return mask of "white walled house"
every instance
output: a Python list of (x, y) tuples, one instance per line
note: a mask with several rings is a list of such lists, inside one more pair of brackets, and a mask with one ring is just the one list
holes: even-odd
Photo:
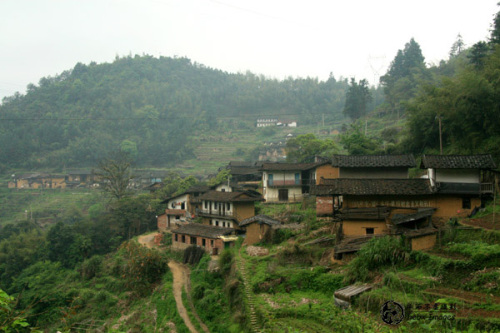
[(218, 227), (239, 229), (239, 222), (255, 215), (255, 201), (263, 201), (262, 196), (258, 192), (247, 190), (249, 191), (236, 191), (230, 192), (214, 191), (210, 191), (199, 197), (201, 204), (196, 215), (201, 217), (204, 224)]
[(310, 171), (316, 164), (314, 163), (263, 163), (261, 168), (262, 176), (262, 182), (263, 194), (265, 201), (269, 203), (276, 202), (297, 202), (302, 200), (304, 194), (309, 192), (310, 182), (311, 182)]
[(437, 189), (442, 193), (447, 192), (451, 193), (476, 195), (493, 193), (493, 183), (482, 182), (482, 171), (487, 170), (495, 169), (496, 165), (490, 154), (484, 154), (482, 155), (423, 155), (420, 167), (422, 169), (427, 169), (427, 176), (431, 183), (432, 187)]

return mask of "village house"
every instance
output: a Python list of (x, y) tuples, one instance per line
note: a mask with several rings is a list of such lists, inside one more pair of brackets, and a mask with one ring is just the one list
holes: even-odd
[[(250, 188), (257, 189), (261, 180), (261, 174), (259, 170), (262, 165), (262, 162), (252, 162), (232, 161), (224, 168), (230, 171), (230, 175), (231, 183), (235, 185), (232, 186), (238, 186), (244, 188)], [(220, 168), (219, 171), (223, 170), (223, 168)]]
[(235, 229), (229, 228), (223, 228), (195, 223), (188, 223), (190, 224), (183, 225), (172, 231), (172, 246), (174, 249), (183, 250), (190, 246), (199, 246), (205, 249), (209, 253), (213, 255), (218, 255), (223, 249), (232, 247), (237, 239), (235, 235)]
[(234, 191), (230, 192), (210, 191), (200, 196), (199, 199), (201, 203), (200, 207), (197, 211), (196, 215), (201, 217), (204, 224), (218, 227), (239, 229), (239, 223), (245, 219), (255, 215), (255, 202), (263, 200), (260, 193), (250, 190), (244, 191)]
[(315, 167), (317, 163), (263, 163), (261, 168), (262, 176), (262, 193), (267, 204), (268, 203), (291, 202), (297, 202), (302, 201), (304, 194), (309, 193), (309, 188), (311, 184), (311, 169)]
[[(416, 162), (412, 154), (408, 155), (333, 155), (331, 163), (319, 163), (313, 170), (311, 174), (314, 184), (319, 185), (322, 179), (335, 179), (339, 178), (356, 179), (407, 179), (409, 176), (409, 168), (416, 168)], [(331, 195), (317, 195), (316, 200), (317, 216), (331, 216), (335, 205), (337, 208), (341, 205), (342, 197), (336, 197), (335, 204)]]
[(266, 215), (256, 215), (240, 222), (239, 226), (245, 229), (245, 239), (244, 244), (248, 245), (252, 245), (259, 242), (269, 240), (272, 238), (274, 227), (281, 225), (281, 222)]
[(182, 209), (166, 209), (164, 214), (157, 216), (157, 224), (159, 232), (164, 232), (187, 222), (190, 218), (189, 213)]
[(485, 199), (491, 199), (494, 189), (494, 185), (492, 180), (486, 180), (486, 172), (497, 167), (490, 154), (482, 155), (423, 155), (421, 161), (420, 168), (427, 170), (426, 178), (428, 178), (431, 186), (437, 194), (435, 200), (435, 205), (438, 209), (434, 215), (434, 220), (443, 222), (452, 217), (459, 216), (468, 216), (476, 208), (483, 207)]
[(278, 119), (276, 118), (258, 118), (256, 121), (256, 127), (261, 127), (276, 126)]
[(388, 235), (396, 236), (403, 235), (409, 240), (411, 249), (418, 250), (433, 247), (436, 241), (436, 230), (432, 224), (432, 216), (436, 210), (435, 193), (428, 179), (322, 179), (321, 184), (313, 187), (312, 194), (332, 196), (334, 200), (342, 197), (342, 206), (332, 212), (334, 219), (340, 223), (337, 233), (342, 242), (335, 247), (335, 258), (340, 259), (344, 253), (352, 253), (358, 251), (364, 243), (372, 237), (378, 237)]
[(211, 189), (207, 186), (200, 185), (202, 186), (194, 186), (182, 193), (168, 198), (162, 201), (161, 203), (166, 205), (167, 209), (174, 210), (183, 210), (185, 215), (189, 216), (194, 218), (196, 211), (199, 207), (201, 202), (200, 203), (199, 197), (206, 192)]
[(17, 178), (14, 174), (12, 180), (8, 184), (8, 188), (27, 189), (43, 189), (47, 188), (56, 189), (61, 189), (66, 187), (66, 181), (64, 175), (51, 174), (39, 173), (33, 173), (31, 174), (24, 174)]
[(93, 185), (95, 182), (96, 184), (94, 172), (90, 170), (86, 170), (80, 169), (78, 170), (72, 170), (66, 171), (66, 183), (68, 187), (89, 186)]

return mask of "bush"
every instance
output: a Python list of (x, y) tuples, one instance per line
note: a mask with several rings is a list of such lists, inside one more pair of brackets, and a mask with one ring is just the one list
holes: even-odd
[(97, 255), (96, 255), (86, 260), (82, 263), (80, 270), (80, 273), (83, 278), (88, 280), (91, 279), (97, 275), (101, 270), (102, 261), (102, 257)]
[(168, 261), (166, 257), (156, 250), (146, 248), (134, 241), (129, 241), (122, 244), (120, 249), (125, 252), (125, 258), (128, 259), (126, 266), (124, 267), (123, 276), (127, 279), (127, 283), (129, 287), (141, 293), (146, 292), (150, 285), (151, 284), (160, 281), (162, 277), (168, 270)]
[(364, 245), (358, 253), (357, 257), (352, 260), (349, 264), (346, 276), (346, 281), (350, 282), (359, 281), (366, 281), (371, 277), (370, 273), (380, 268), (387, 266), (394, 266), (410, 262), (410, 252), (404, 245), (404, 240), (394, 237), (386, 236), (382, 238), (374, 238)]

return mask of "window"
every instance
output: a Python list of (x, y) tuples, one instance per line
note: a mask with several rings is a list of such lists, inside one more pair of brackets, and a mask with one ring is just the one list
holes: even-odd
[(182, 235), (181, 242), (184, 243), (186, 242), (185, 237), (185, 235)]
[(226, 204), (226, 208), (229, 212), (231, 209), (231, 204), (229, 203)]
[(470, 209), (471, 207), (471, 199), (469, 198), (462, 198), (462, 208), (465, 209)]
[(219, 226), (219, 221), (215, 221), (215, 225), (218, 226)]
[(222, 187), (221, 192), (225, 192), (226, 191), (224, 187), (223, 189)]
[(205, 247), (206, 245), (206, 239), (203, 238), (202, 241), (202, 246)]
[(177, 215), (176, 214), (175, 219), (179, 220), (180, 219), (180, 215)]
[(212, 248), (214, 245), (214, 240), (210, 240), (210, 244)]
[(366, 228), (366, 234), (369, 235), (374, 234), (374, 228)]
[(185, 202), (182, 202), (181, 205), (181, 209), (183, 209), (184, 211), (185, 207)]
[(204, 201), (204, 208), (207, 209), (208, 209), (208, 201)]
[(175, 206), (175, 202), (172, 202), (171, 204), (171, 208), (173, 208), (174, 209), (176, 205)]
[(190, 244), (195, 245), (196, 243), (196, 237), (190, 237)]
[(226, 222), (222, 222), (223, 227), (226, 227)]
[(175, 240), (177, 243), (178, 239), (178, 234), (175, 234)]
[(214, 209), (217, 209), (218, 207), (217, 201), (216, 203), (215, 201), (213, 205)]

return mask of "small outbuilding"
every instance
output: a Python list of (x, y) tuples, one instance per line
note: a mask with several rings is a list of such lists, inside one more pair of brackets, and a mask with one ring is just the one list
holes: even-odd
[(274, 227), (281, 225), (281, 222), (266, 215), (257, 215), (246, 219), (240, 222), (239, 226), (246, 229), (245, 245), (251, 245), (260, 242), (263, 240), (270, 239), (272, 235)]

